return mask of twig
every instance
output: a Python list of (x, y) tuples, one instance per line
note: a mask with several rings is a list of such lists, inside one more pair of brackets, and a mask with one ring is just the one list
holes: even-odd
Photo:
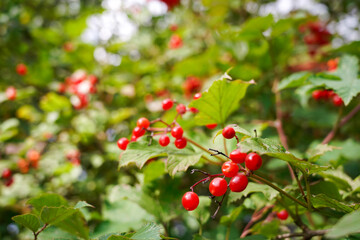
[(350, 113), (343, 118), (341, 120), (337, 125), (335, 129), (335, 126), (328, 134), (324, 139), (322, 142), (322, 144), (326, 144), (330, 142), (334, 137), (336, 133), (337, 130), (344, 125), (353, 117), (360, 111), (360, 104), (358, 104)]
[(328, 231), (329, 230), (308, 230), (310, 231), (299, 233), (289, 233), (277, 235), (275, 239), (283, 239), (295, 237), (303, 237), (305, 239), (310, 239), (315, 236), (321, 236), (325, 235)]
[(225, 154), (220, 151), (215, 149), (210, 148), (207, 150), (215, 152), (215, 154), (211, 154), (211, 156), (215, 156), (220, 155), (224, 156), (229, 159), (231, 158), (226, 154)]
[(244, 238), (246, 235), (250, 233), (250, 228), (256, 221), (260, 220), (267, 211), (269, 209), (273, 208), (273, 205), (269, 205), (271, 206), (266, 206), (258, 211), (255, 211), (252, 216), (250, 221), (248, 223), (243, 230), (242, 234), (241, 234), (240, 238)]
[(312, 208), (311, 202), (311, 199), (310, 188), (307, 175), (303, 173), (304, 179), (306, 186), (307, 196), (306, 200), (307, 198), (307, 207), (310, 212)]
[[(196, 142), (188, 138), (186, 138), (187, 141), (195, 146), (208, 153), (211, 155), (212, 153), (208, 150)], [(219, 156), (214, 156), (217, 158), (221, 161), (223, 161), (221, 162), (227, 161), (225, 160)]]
[[(294, 171), (293, 170), (295, 177), (296, 180), (301, 193), (305, 201), (307, 201), (307, 198), (306, 197), (302, 186), (297, 173), (298, 172)], [(290, 167), (292, 168), (292, 166), (290, 163)]]
[(226, 195), (228, 191), (228, 188), (227, 190), (223, 196), (220, 202), (216, 202), (218, 203), (218, 206), (216, 210), (212, 216), (211, 217), (212, 219), (216, 219), (215, 218), (218, 212), (221, 207)]
[(43, 231), (49, 226), (49, 224), (45, 224), (42, 228), (35, 233), (34, 231), (34, 240), (37, 240), (38, 235)]

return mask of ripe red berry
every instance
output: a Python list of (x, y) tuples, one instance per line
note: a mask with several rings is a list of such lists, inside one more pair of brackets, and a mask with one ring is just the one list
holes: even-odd
[(137, 128), (136, 126), (133, 130), (133, 135), (136, 137), (140, 137), (144, 135), (146, 131), (145, 129), (137, 126)]
[(200, 93), (196, 93), (193, 98), (195, 100), (201, 98), (202, 94)]
[(225, 194), (227, 190), (227, 183), (225, 179), (217, 177), (212, 180), (209, 185), (209, 190), (212, 195), (217, 196), (221, 196)]
[(137, 137), (134, 135), (133, 134), (130, 140), (132, 142), (136, 142), (137, 141)]
[(323, 97), (322, 90), (314, 90), (312, 93), (312, 95), (313, 99), (318, 100), (319, 100)]
[(194, 114), (199, 112), (199, 110), (197, 108), (191, 107), (189, 108), (192, 113), (194, 113)]
[(341, 97), (336, 94), (335, 94), (332, 99), (333, 104), (338, 107), (343, 105), (343, 101)]
[(2, 174), (2, 178), (7, 179), (11, 177), (12, 175), (12, 173), (10, 169), (8, 168), (7, 168), (3, 170)]
[(248, 169), (253, 171), (257, 170), (261, 167), (262, 163), (262, 158), (256, 153), (252, 152), (247, 155), (245, 159), (245, 164)]
[(184, 208), (188, 211), (190, 211), (194, 210), (198, 207), (199, 203), (199, 198), (197, 194), (193, 192), (187, 192), (183, 195), (182, 200), (182, 204)]
[(6, 180), (4, 184), (5, 184), (6, 187), (10, 187), (13, 183), (14, 182), (14, 178), (12, 177), (10, 177), (10, 178)]
[(124, 138), (120, 138), (117, 142), (117, 146), (118, 144), (119, 149), (124, 150), (126, 150), (128, 143), (129, 145), (129, 140), (127, 138), (123, 137)]
[(8, 100), (15, 100), (16, 98), (16, 88), (12, 86), (11, 86), (7, 88), (6, 91), (6, 96)]
[(38, 151), (34, 150), (29, 150), (27, 153), (27, 158), (30, 162), (34, 162), (39, 160), (40, 158), (40, 153)]
[(170, 138), (166, 135), (162, 135), (159, 139), (159, 144), (164, 147), (168, 145), (170, 142)]
[(182, 127), (178, 126), (177, 126), (173, 128), (172, 127), (171, 134), (172, 136), (177, 139), (182, 138), (183, 134), (183, 130)]
[(281, 220), (286, 220), (287, 219), (289, 214), (288, 213), (284, 208), (283, 210), (282, 210), (279, 212), (277, 212), (277, 217)]
[(172, 49), (176, 49), (182, 47), (183, 43), (181, 37), (179, 35), (175, 34), (171, 36), (169, 44), (169, 48)]
[(246, 188), (248, 184), (248, 180), (244, 173), (238, 173), (230, 180), (229, 187), (232, 192), (241, 192), (246, 189)]
[(247, 154), (240, 151), (240, 149), (236, 149), (232, 151), (229, 156), (231, 160), (235, 163), (242, 163), (244, 162), (247, 155)]
[(217, 127), (217, 124), (215, 123), (213, 124), (209, 124), (205, 126), (209, 129), (213, 129)]
[(179, 114), (183, 114), (186, 113), (186, 106), (182, 104), (178, 104), (176, 108), (176, 110)]
[(164, 101), (163, 99), (162, 106), (163, 110), (168, 110), (172, 108), (173, 104), (173, 100), (169, 99), (165, 99)]
[(227, 177), (231, 178), (233, 177), (237, 174), (239, 170), (239, 166), (235, 163), (231, 161), (226, 161), (228, 162), (223, 163), (222, 168), (222, 172), (226, 178)]
[(16, 71), (18, 74), (24, 76), (22, 75), (26, 75), (27, 71), (27, 68), (25, 64), (21, 63), (16, 66)]
[(58, 92), (61, 93), (65, 93), (66, 89), (66, 85), (63, 83), (59, 83), (58, 88)]
[(137, 125), (138, 127), (147, 129), (150, 125), (150, 123), (148, 119), (143, 117), (137, 120)]
[(186, 147), (187, 143), (187, 142), (186, 138), (180, 138), (176, 139), (174, 143), (175, 145), (178, 149), (182, 149)]
[(234, 137), (235, 136), (235, 132), (234, 128), (228, 126), (224, 128), (222, 132), (222, 134), (225, 138), (230, 139)]

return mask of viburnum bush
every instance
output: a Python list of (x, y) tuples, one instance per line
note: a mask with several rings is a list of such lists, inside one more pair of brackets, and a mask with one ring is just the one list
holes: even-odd
[(359, 74), (360, 42), (352, 40), (358, 35), (357, 13), (360, 5), (357, 1), (314, 1), (308, 10), (298, 9), (295, 3), (291, 12), (275, 11), (278, 1), (182, 1), (178, 0), (120, 1), (20, 1), (4, 0), (0, 18), (0, 239), (8, 240), (21, 239), (41, 240), (54, 239), (148, 240), (171, 239), (217, 240), (238, 239), (360, 239), (360, 146), (359, 140), (360, 83)]

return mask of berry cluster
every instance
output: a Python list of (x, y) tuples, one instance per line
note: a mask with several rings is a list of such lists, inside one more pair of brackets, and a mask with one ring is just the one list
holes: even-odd
[[(200, 183), (204, 183), (210, 181), (209, 187), (210, 197), (214, 198), (219, 196), (223, 196), (222, 200), (218, 202), (220, 208), (222, 202), (228, 189), (233, 192), (241, 192), (245, 190), (248, 184), (248, 176), (254, 171), (259, 169), (262, 164), (262, 158), (257, 153), (253, 152), (247, 154), (238, 149), (232, 151), (229, 156), (221, 152), (214, 149), (208, 149), (216, 153), (211, 155), (222, 155), (230, 159), (230, 161), (224, 162), (221, 169), (222, 173), (212, 175), (201, 170), (193, 169), (191, 173), (199, 172), (207, 176), (190, 187), (191, 191), (184, 193), (182, 200), (182, 204), (185, 209), (189, 211), (195, 210), (199, 203), (199, 199), (198, 194), (194, 193), (193, 188)], [(239, 143), (239, 140), (233, 127), (228, 126), (223, 129), (222, 134), (224, 138), (229, 139), (236, 138)], [(245, 163), (245, 168), (240, 164)], [(213, 217), (217, 214), (218, 210), (217, 209)], [(229, 182), (227, 182), (226, 178), (230, 178)]]
[(342, 98), (335, 93), (334, 92), (333, 90), (325, 90), (317, 89), (319, 90), (314, 90), (312, 93), (312, 97), (317, 101), (323, 100), (328, 101), (328, 100), (332, 101), (333, 105), (338, 107), (343, 105), (343, 101)]
[(326, 44), (330, 43), (330, 39), (331, 35), (328, 30), (327, 30), (325, 25), (319, 22), (309, 22), (305, 24), (300, 26), (299, 29), (300, 32), (305, 33), (304, 40), (304, 41), (308, 46), (308, 53), (312, 56), (316, 54), (320, 46), (326, 45)]
[(63, 93), (67, 92), (72, 94), (70, 100), (74, 108), (78, 110), (87, 107), (89, 100), (90, 94), (96, 93), (96, 84), (98, 80), (96, 76), (92, 75), (88, 75), (85, 70), (76, 70), (71, 76), (66, 78), (65, 83), (60, 83), (58, 86), (58, 92)]
[(17, 164), (19, 169), (21, 173), (26, 173), (29, 171), (30, 167), (35, 168), (35, 169), (38, 168), (39, 161), (41, 156), (40, 152), (37, 151), (32, 149), (27, 152), (26, 157), (25, 159), (22, 158), (18, 160)]

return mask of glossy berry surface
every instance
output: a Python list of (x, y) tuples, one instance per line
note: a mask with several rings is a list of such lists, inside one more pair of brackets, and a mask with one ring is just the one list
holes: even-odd
[(170, 138), (166, 135), (162, 135), (159, 139), (159, 144), (164, 147), (168, 145), (170, 142)]
[(122, 150), (126, 150), (127, 146), (129, 142), (129, 141), (128, 139), (123, 137), (124, 138), (120, 138), (117, 142), (118, 147)]
[(176, 108), (176, 110), (179, 114), (183, 114), (186, 113), (186, 106), (182, 104), (178, 104)]
[(226, 161), (228, 162), (223, 163), (222, 168), (222, 172), (226, 178), (227, 177), (231, 178), (233, 177), (237, 174), (239, 170), (239, 166), (235, 163), (231, 161)]
[(138, 119), (137, 124), (137, 126), (141, 128), (145, 128), (145, 129), (149, 127), (150, 125), (150, 121), (146, 118), (143, 117), (143, 118)]
[(244, 162), (247, 155), (247, 154), (240, 151), (240, 149), (236, 149), (232, 151), (229, 156), (231, 160), (235, 163), (242, 163)]
[(163, 110), (167, 110), (171, 109), (174, 103), (173, 104), (173, 100), (169, 99), (166, 99), (162, 101), (162, 106)]
[(245, 164), (248, 169), (253, 171), (257, 170), (261, 167), (262, 163), (262, 158), (256, 153), (252, 152), (247, 155), (245, 160)]
[(2, 174), (2, 178), (7, 179), (11, 177), (12, 175), (12, 173), (10, 169), (7, 168), (3, 170)]
[(137, 128), (136, 126), (133, 130), (133, 135), (136, 137), (140, 137), (144, 135), (146, 131), (145, 129), (137, 126)]
[(175, 145), (178, 149), (182, 149), (186, 147), (187, 143), (187, 140), (184, 138), (180, 138), (176, 139), (174, 143)]
[(334, 95), (332, 99), (333, 105), (338, 107), (343, 105), (343, 101), (341, 97), (337, 95)]
[(215, 123), (213, 124), (209, 124), (205, 126), (209, 129), (213, 129), (217, 127), (217, 124)]
[(234, 128), (228, 126), (224, 128), (222, 132), (222, 135), (225, 137), (223, 138), (229, 139), (233, 138), (235, 136), (235, 132)]
[(279, 212), (277, 212), (277, 217), (281, 220), (286, 220), (287, 219), (289, 214), (288, 213), (284, 208), (283, 210), (282, 210)]
[(312, 93), (312, 95), (313, 99), (318, 100), (320, 100), (323, 96), (322, 90), (314, 90)]
[(202, 94), (200, 93), (196, 93), (193, 97), (194, 100), (201, 98)]
[(194, 210), (198, 207), (199, 203), (199, 198), (197, 194), (193, 192), (187, 192), (183, 195), (182, 200), (182, 204), (184, 208), (188, 211), (190, 211)]
[(209, 185), (209, 190), (212, 195), (217, 196), (221, 196), (225, 194), (227, 190), (227, 183), (225, 179), (217, 177), (212, 180)]
[(16, 72), (20, 75), (22, 76), (27, 74), (27, 68), (25, 64), (20, 63), (20, 65), (19, 63), (16, 67)]
[(16, 88), (11, 86), (6, 89), (6, 93), (5, 93), (8, 100), (15, 100), (16, 98)]
[(241, 192), (246, 189), (246, 188), (248, 184), (248, 180), (244, 173), (238, 173), (230, 180), (229, 185), (229, 187), (232, 192)]
[(182, 138), (183, 134), (183, 130), (182, 127), (178, 126), (177, 126), (173, 128), (172, 127), (171, 134), (172, 136), (177, 139)]

